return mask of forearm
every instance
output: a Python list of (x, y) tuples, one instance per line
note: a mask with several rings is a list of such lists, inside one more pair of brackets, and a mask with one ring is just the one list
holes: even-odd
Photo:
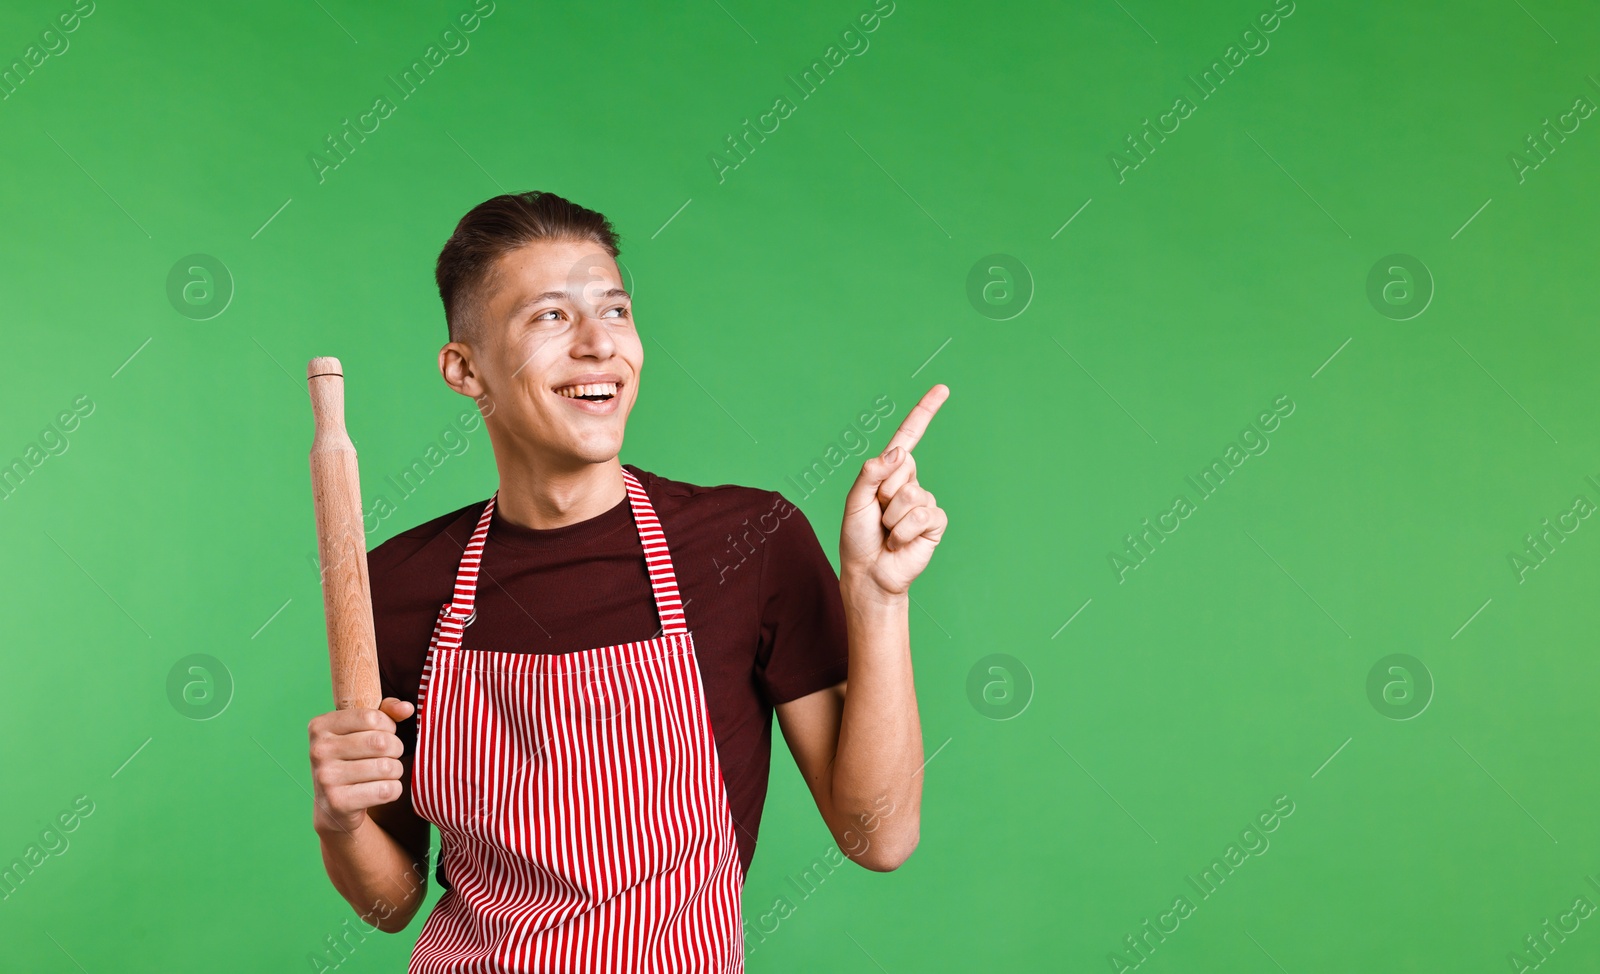
[(365, 922), (386, 932), (394, 933), (404, 929), (419, 908), (426, 894), (426, 863), (415, 864), (406, 849), (370, 817), (352, 832), (317, 825), (325, 869), (334, 886)]
[(850, 578), (841, 578), (849, 647), (848, 681), (830, 784), (838, 832), (851, 831), (858, 837), (841, 845), (851, 858), (871, 868), (892, 869), (907, 859), (919, 838), (923, 752), (909, 641), (909, 596), (891, 597), (856, 587)]

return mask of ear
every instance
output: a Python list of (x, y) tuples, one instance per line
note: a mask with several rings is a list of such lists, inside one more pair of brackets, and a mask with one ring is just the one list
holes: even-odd
[(477, 371), (472, 348), (465, 343), (453, 341), (443, 346), (439, 352), (438, 363), (441, 375), (448, 386), (457, 393), (477, 400), (484, 396), (487, 391)]

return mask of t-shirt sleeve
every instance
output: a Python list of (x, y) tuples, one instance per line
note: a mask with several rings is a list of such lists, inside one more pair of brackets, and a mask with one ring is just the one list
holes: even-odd
[(848, 674), (848, 641), (838, 577), (805, 514), (776, 491), (771, 493), (773, 503), (758, 520), (765, 536), (760, 586), (761, 619), (757, 679), (770, 704), (786, 703), (844, 681)]

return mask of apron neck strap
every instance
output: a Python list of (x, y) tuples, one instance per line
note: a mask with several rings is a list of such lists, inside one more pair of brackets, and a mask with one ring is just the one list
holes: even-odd
[[(637, 534), (644, 553), (653, 595), (664, 636), (688, 633), (679, 587), (662, 526), (646, 493), (636, 477), (624, 468), (623, 475)], [(448, 641), (458, 642), (463, 630), (476, 616), (475, 597), (484, 548), (498, 495), (498, 491), (488, 500), (461, 558), (451, 600), (441, 619), (442, 636)]]
[(624, 468), (623, 473), (636, 528), (645, 557), (654, 597), (664, 636), (683, 634), (688, 631), (678, 584), (662, 526), (646, 493), (637, 478)]

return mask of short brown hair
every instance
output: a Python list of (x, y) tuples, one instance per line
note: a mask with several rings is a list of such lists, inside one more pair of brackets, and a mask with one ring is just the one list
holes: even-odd
[(531, 191), (493, 197), (475, 206), (463, 216), (442, 249), (436, 262), (436, 279), (451, 341), (469, 341), (480, 336), (483, 301), (490, 289), (495, 262), (505, 253), (537, 240), (592, 241), (615, 259), (620, 252), (619, 236), (605, 216), (551, 192)]

